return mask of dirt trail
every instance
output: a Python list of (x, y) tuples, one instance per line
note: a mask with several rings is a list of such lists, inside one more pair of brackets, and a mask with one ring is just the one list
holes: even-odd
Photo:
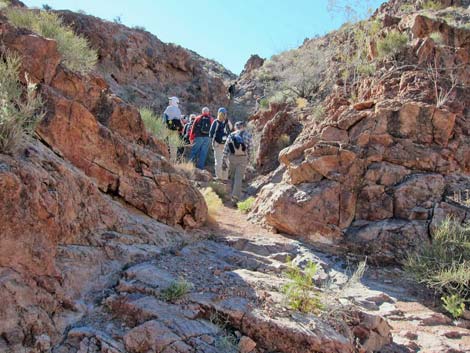
[[(394, 344), (388, 346), (383, 352), (427, 352), (431, 353), (446, 352), (470, 352), (470, 321), (464, 320), (455, 321), (443, 313), (430, 293), (422, 287), (408, 280), (402, 270), (397, 267), (380, 268), (368, 267), (365, 274), (360, 283), (348, 289), (344, 296), (354, 301), (357, 305), (373, 314), (380, 315), (386, 318), (391, 326)], [(329, 275), (334, 278), (344, 276), (344, 269), (348, 267), (341, 259), (314, 251), (307, 245), (288, 237), (268, 231), (255, 224), (250, 223), (245, 215), (232, 208), (225, 207), (217, 217), (218, 225), (209, 230), (218, 236), (218, 241), (228, 242), (232, 246), (243, 251), (253, 251), (265, 256), (269, 251), (269, 244), (275, 244), (291, 251), (285, 251), (295, 259), (296, 253), (300, 247), (310, 250), (316, 257), (330, 266)]]

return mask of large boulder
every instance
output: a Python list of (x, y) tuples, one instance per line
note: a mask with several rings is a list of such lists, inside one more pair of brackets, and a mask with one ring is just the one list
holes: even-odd
[(374, 260), (386, 262), (400, 261), (404, 252), (429, 238), (429, 225), (436, 209), (440, 220), (452, 213), (448, 207), (437, 206), (446, 198), (446, 191), (456, 183), (446, 175), (467, 175), (469, 171), (466, 154), (469, 131), (466, 127), (467, 118), (447, 108), (441, 108), (419, 101), (408, 101), (403, 103), (395, 99), (383, 99), (354, 108), (338, 104), (332, 105), (327, 119), (319, 124), (307, 122), (294, 144), (280, 152), (279, 159), (285, 170), (280, 182), (268, 184), (261, 190), (251, 216), (253, 220), (291, 235), (295, 235), (329, 249), (334, 245), (339, 249), (346, 249), (368, 254)]

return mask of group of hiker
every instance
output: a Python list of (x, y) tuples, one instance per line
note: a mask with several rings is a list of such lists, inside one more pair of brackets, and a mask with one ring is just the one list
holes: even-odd
[[(215, 178), (224, 183), (231, 181), (231, 195), (232, 201), (236, 202), (242, 199), (242, 183), (247, 167), (252, 155), (252, 136), (246, 130), (245, 122), (239, 120), (233, 125), (229, 119), (227, 109), (223, 107), (218, 109), (217, 118), (212, 118), (209, 107), (204, 107), (200, 115), (191, 114), (188, 119), (181, 114), (178, 97), (170, 97), (168, 106), (163, 113), (163, 118), (168, 128), (179, 132), (180, 136), (191, 149), (189, 156), (189, 160), (194, 163), (197, 168), (203, 170), (206, 165), (207, 156), (211, 147), (214, 153), (214, 160)], [(179, 154), (184, 153), (180, 150)]]

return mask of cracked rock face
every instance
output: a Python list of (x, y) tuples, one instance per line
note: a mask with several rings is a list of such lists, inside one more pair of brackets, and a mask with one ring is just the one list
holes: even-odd
[[(401, 262), (407, 251), (430, 239), (433, 229), (448, 215), (463, 222), (470, 220), (470, 209), (451, 201), (454, 193), (465, 192), (470, 181), (470, 130), (468, 74), (470, 69), (468, 29), (455, 27), (421, 13), (404, 16), (401, 21), (382, 21), (387, 30), (396, 29), (413, 37), (413, 41), (398, 62), (405, 67), (385, 74), (384, 68), (378, 67), (376, 77), (363, 79), (358, 82), (358, 102), (352, 103), (344, 94), (345, 87), (336, 87), (322, 103), (325, 113), (324, 119), (318, 122), (312, 115), (305, 118), (305, 109), (287, 108), (282, 122), (276, 121), (279, 107), (274, 106), (253, 116), (255, 124), (260, 118), (265, 128), (260, 136), (266, 144), (264, 130), (278, 131), (293, 121), (302, 121), (302, 130), (293, 143), (279, 153), (280, 168), (256, 182), (254, 188), (261, 188), (251, 215), (252, 220), (293, 236), (297, 236), (323, 248), (339, 252), (353, 251), (382, 263)], [(453, 74), (460, 82), (459, 87), (452, 91), (445, 105), (437, 106), (433, 83), (424, 70), (435, 60), (446, 67), (455, 67)], [(429, 49), (430, 34), (439, 31), (448, 47), (434, 45)], [(392, 1), (378, 10), (377, 16), (387, 15), (402, 2)], [(258, 159), (267, 160), (276, 158), (265, 148)]]

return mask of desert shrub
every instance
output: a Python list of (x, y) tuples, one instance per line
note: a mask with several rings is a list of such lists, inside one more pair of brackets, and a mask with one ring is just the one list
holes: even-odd
[(240, 212), (245, 213), (246, 213), (250, 212), (256, 199), (254, 197), (250, 197), (245, 200), (237, 203), (237, 208)]
[(291, 140), (289, 135), (287, 134), (283, 134), (281, 135), (280, 135), (276, 142), (276, 145), (279, 150), (281, 150), (287, 147), (291, 144)]
[(96, 50), (90, 48), (88, 40), (80, 35), (75, 34), (71, 27), (65, 25), (60, 17), (56, 13), (45, 11), (36, 11), (20, 8), (10, 8), (5, 12), (9, 22), (17, 27), (26, 28), (42, 36), (56, 40), (57, 44), (57, 48), (62, 57), (62, 63), (70, 70), (86, 74), (93, 70), (97, 62), (98, 57)]
[(453, 195), (449, 197), (451, 200), (464, 206), (470, 208), (470, 189), (466, 189), (462, 190), (454, 191)]
[(27, 85), (26, 93), (23, 97), (23, 88), (19, 80), (19, 76), (21, 61), (18, 55), (7, 53), (0, 58), (0, 153), (9, 153), (14, 152), (26, 134), (32, 134), (38, 122), (42, 116), (38, 111), (42, 105), (42, 101), (36, 94), (36, 85), (29, 82), (27, 75), (26, 78)]
[(184, 146), (184, 142), (177, 131), (171, 130), (169, 129), (163, 119), (155, 114), (151, 109), (147, 108), (140, 108), (140, 114), (147, 131), (166, 143), (169, 146), (171, 158), (173, 163), (177, 164), (177, 149)]
[(259, 105), (260, 109), (266, 110), (269, 109), (269, 103), (268, 99), (264, 98), (259, 101)]
[(179, 160), (175, 163), (173, 165), (177, 172), (182, 175), (189, 179), (194, 179), (196, 170), (195, 164), (191, 162), (183, 159)]
[(308, 100), (304, 98), (297, 98), (296, 100), (296, 104), (297, 108), (302, 109), (306, 107), (307, 107), (308, 103)]
[(410, 13), (414, 11), (415, 11), (415, 6), (412, 4), (402, 4), (400, 7), (400, 12), (405, 13)]
[(229, 332), (225, 331), (222, 331), (222, 335), (218, 336), (215, 341), (215, 347), (219, 352), (230, 353), (235, 353), (239, 352), (238, 345), (238, 341), (237, 337), (233, 334)]
[(284, 273), (287, 278), (290, 281), (282, 287), (282, 292), (286, 297), (288, 305), (291, 309), (306, 313), (317, 312), (323, 307), (317, 294), (313, 279), (317, 271), (317, 264), (311, 261), (308, 262), (304, 270), (301, 269), (290, 260), (288, 262), (288, 268)]
[(454, 295), (450, 295), (442, 297), (441, 299), (443, 303), (443, 307), (453, 316), (451, 317), (457, 318), (461, 317), (463, 315), (465, 308), (465, 303), (463, 298), (456, 294), (452, 294)]
[(438, 0), (427, 0), (422, 3), (422, 9), (425, 10), (431, 10), (435, 11), (440, 10), (444, 8), (444, 6), (442, 2)]
[(177, 300), (181, 298), (187, 294), (191, 289), (192, 285), (187, 281), (186, 280), (182, 278), (178, 280), (173, 282), (167, 287), (160, 291), (160, 295), (163, 300), (165, 301), (172, 302)]
[(429, 35), (429, 36), (436, 44), (440, 45), (444, 44), (444, 39), (441, 33), (439, 32), (434, 32)]
[(384, 38), (379, 39), (377, 42), (377, 46), (379, 57), (383, 58), (392, 57), (402, 51), (406, 46), (408, 42), (408, 38), (406, 34), (395, 30), (393, 30), (387, 34)]
[(141, 32), (146, 32), (146, 28), (143, 26), (137, 26), (139, 25), (133, 27), (133, 29), (134, 29)]
[(226, 186), (223, 184), (219, 182), (214, 181), (210, 181), (208, 185), (221, 199), (225, 199), (227, 197), (227, 193)]
[(1, 10), (9, 6), (10, 5), (10, 1), (8, 0), (0, 0), (0, 10)]
[(325, 111), (324, 107), (320, 105), (317, 105), (312, 108), (312, 116), (315, 122), (320, 122), (325, 119)]
[(436, 230), (432, 242), (428, 244), (423, 244), (416, 252), (409, 255), (405, 264), (405, 268), (416, 280), (446, 297), (455, 295), (466, 301), (470, 300), (470, 226), (464, 226), (450, 219), (446, 219)]
[(216, 222), (216, 218), (220, 211), (223, 207), (223, 203), (221, 199), (214, 191), (211, 187), (207, 187), (202, 190), (202, 193), (208, 208), (208, 220), (211, 224), (212, 223)]
[(43, 10), (47, 11), (51, 11), (52, 9), (52, 7), (51, 6), (47, 4), (43, 4), (42, 7)]

